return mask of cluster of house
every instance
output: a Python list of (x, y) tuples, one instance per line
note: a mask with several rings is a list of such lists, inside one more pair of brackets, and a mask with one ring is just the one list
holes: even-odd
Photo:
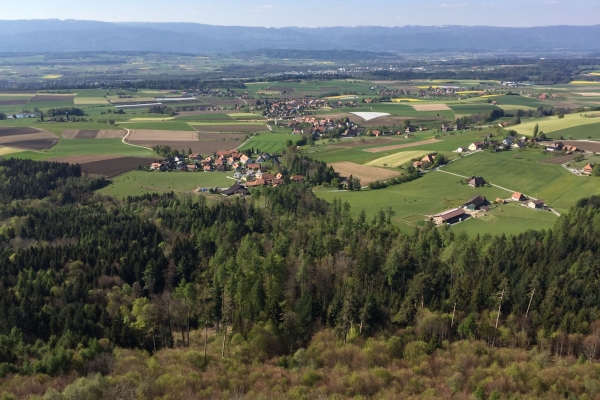
[(327, 105), (327, 101), (324, 99), (303, 99), (294, 99), (282, 100), (272, 103), (266, 103), (262, 105), (257, 105), (252, 107), (251, 110), (265, 110), (264, 116), (273, 119), (290, 119), (304, 114), (304, 111), (317, 110)]
[[(479, 195), (475, 195), (461, 206), (457, 208), (454, 208), (432, 216), (431, 219), (436, 225), (451, 224), (461, 222), (469, 217), (473, 213), (477, 211), (488, 211), (489, 209), (490, 203), (485, 196)], [(529, 199), (521, 193), (516, 192), (511, 196), (510, 201), (519, 202), (524, 206), (533, 209), (543, 209), (545, 205), (543, 200), (535, 199)], [(507, 200), (499, 198), (494, 201), (499, 204), (505, 204)]]
[(266, 153), (262, 153), (256, 159), (252, 159), (248, 156), (239, 152), (236, 148), (233, 150), (219, 151), (214, 155), (208, 156), (204, 158), (199, 154), (191, 154), (187, 156), (179, 156), (169, 157), (164, 160), (153, 162), (150, 166), (150, 170), (167, 171), (182, 171), (193, 172), (197, 171), (212, 172), (216, 171), (220, 172), (235, 171), (234, 177), (237, 179), (253, 179), (257, 173), (262, 174), (262, 163), (272, 159), (275, 164), (279, 162), (277, 156)]
[(383, 136), (399, 135), (403, 135), (407, 138), (415, 136), (411, 134), (418, 131), (421, 132), (430, 129), (425, 126), (421, 126), (417, 127), (412, 125), (410, 125), (401, 130), (393, 131), (371, 130), (371, 134), (376, 137)]
[(457, 124), (442, 124), (440, 128), (441, 133), (442, 132), (447, 132), (463, 130), (467, 130), (468, 126), (465, 124), (459, 123), (455, 123)]
[(545, 147), (545, 150), (549, 152), (558, 152), (563, 151), (567, 154), (571, 154), (580, 151), (576, 146), (565, 145), (561, 142), (555, 142)]

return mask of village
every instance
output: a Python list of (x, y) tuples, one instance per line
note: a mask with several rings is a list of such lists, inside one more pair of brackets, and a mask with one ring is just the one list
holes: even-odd
[[(233, 172), (234, 185), (227, 189), (221, 191), (217, 188), (209, 189), (214, 192), (218, 192), (226, 196), (238, 195), (242, 197), (250, 194), (249, 187), (255, 187), (268, 186), (275, 187), (291, 182), (304, 182), (304, 177), (300, 175), (287, 175), (285, 169), (280, 168), (279, 154), (271, 154), (263, 152), (252, 159), (250, 152), (243, 153), (236, 149), (218, 151), (214, 154), (203, 158), (200, 154), (193, 154), (168, 157), (161, 161), (154, 162), (149, 166), (148, 171), (173, 172), (192, 172), (201, 171), (205, 173), (220, 172)], [(200, 188), (201, 193), (210, 190), (206, 188)], [(273, 173), (267, 173), (271, 170), (277, 171)], [(283, 173), (278, 170), (282, 169)]]

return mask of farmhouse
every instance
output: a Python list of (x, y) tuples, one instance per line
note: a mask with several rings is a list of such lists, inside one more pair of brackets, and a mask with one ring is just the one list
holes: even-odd
[(522, 193), (518, 192), (514, 192), (511, 198), (511, 200), (516, 201), (525, 201), (526, 198), (525, 197)]
[(526, 204), (528, 208), (536, 209), (540, 209), (544, 207), (544, 201), (542, 200), (531, 200), (526, 203)]
[(480, 177), (473, 177), (469, 180), (468, 184), (473, 187), (479, 187), (484, 185), (487, 183), (484, 178)]
[(441, 225), (445, 223), (450, 224), (454, 222), (458, 222), (462, 220), (462, 218), (465, 214), (465, 210), (462, 208), (458, 208), (452, 209), (439, 214), (432, 217), (433, 221), (436, 225)]
[(487, 205), (488, 203), (487, 199), (484, 196), (478, 195), (470, 199), (465, 203), (463, 204), (463, 208), (466, 210), (473, 211), (478, 210)]
[(437, 153), (432, 153), (428, 154), (421, 159), (421, 162), (425, 162), (433, 164), (435, 160), (435, 155), (436, 157)]
[(242, 197), (249, 195), (250, 195), (250, 193), (248, 189), (242, 185), (236, 184), (225, 190), (221, 191), (221, 194), (227, 197), (234, 195), (238, 195)]
[(590, 163), (589, 163), (585, 165), (582, 171), (582, 173), (587, 174), (591, 174), (593, 170), (595, 165)]
[(473, 152), (479, 150), (483, 149), (484, 143), (482, 142), (475, 142), (471, 144), (468, 149)]

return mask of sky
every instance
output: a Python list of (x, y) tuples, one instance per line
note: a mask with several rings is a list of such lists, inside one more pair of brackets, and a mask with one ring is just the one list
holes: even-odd
[(192, 22), (217, 25), (263, 26), (270, 27), (301, 26), (305, 27), (370, 25), (383, 26), (428, 25), (486, 25), (515, 27), (557, 25), (591, 25), (600, 24), (600, 0), (373, 0), (369, 1), (347, 0), (229, 0), (222, 1), (212, 0), (66, 0), (21, 0), (8, 2), (2, 5), (0, 19), (80, 19), (116, 22)]

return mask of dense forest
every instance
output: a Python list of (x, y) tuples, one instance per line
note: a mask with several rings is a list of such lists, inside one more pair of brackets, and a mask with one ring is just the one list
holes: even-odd
[[(276, 390), (273, 381), (248, 398), (275, 398), (277, 390), (288, 393), (298, 383), (306, 393), (295, 398), (315, 398), (319, 380), (356, 379), (349, 383), (330, 387), (327, 395), (391, 398), (385, 384), (369, 389), (371, 380), (406, 389), (409, 396), (426, 397), (427, 389), (441, 386), (429, 395), (443, 395), (441, 387), (467, 397), (495, 398), (504, 392), (519, 397), (528, 392), (534, 398), (575, 398), (584, 392), (596, 396), (600, 386), (567, 379), (557, 387), (538, 371), (551, 367), (554, 375), (583, 370), (589, 379), (598, 381), (599, 369), (593, 364), (600, 353), (600, 196), (580, 200), (550, 231), (528, 232), (519, 236), (466, 236), (431, 224), (408, 235), (395, 228), (393, 209), (378, 212), (369, 221), (363, 213), (352, 219), (348, 204), (337, 201), (330, 205), (313, 196), (309, 183), (264, 188), (247, 198), (209, 200), (172, 194), (131, 197), (121, 201), (94, 193), (104, 183), (81, 175), (80, 167), (42, 161), (0, 160), (0, 388), (20, 397), (44, 394), (51, 386), (58, 390), (96, 390), (100, 397), (70, 397), (53, 389), (47, 398), (100, 398), (121, 385), (110, 374), (125, 374), (128, 362), (139, 378), (130, 377), (133, 392), (111, 398), (149, 398), (170, 393), (156, 382), (140, 390), (142, 370), (159, 374), (158, 360), (172, 374), (172, 366), (184, 365), (206, 375), (199, 381), (212, 382), (215, 391), (197, 398), (230, 398), (236, 390), (243, 396), (245, 374), (264, 363), (263, 372), (286, 378), (288, 383)], [(477, 378), (429, 373), (441, 368), (441, 360), (458, 360), (463, 350), (472, 355), (465, 369)], [(328, 170), (306, 160), (291, 160), (299, 171), (311, 167), (327, 180)], [(487, 376), (496, 376), (499, 368), (511, 368), (505, 386), (494, 387)], [(36, 375), (41, 392), (26, 390), (17, 383)], [(528, 361), (538, 366), (536, 372), (526, 372)], [(538, 382), (528, 387), (526, 376)]]

